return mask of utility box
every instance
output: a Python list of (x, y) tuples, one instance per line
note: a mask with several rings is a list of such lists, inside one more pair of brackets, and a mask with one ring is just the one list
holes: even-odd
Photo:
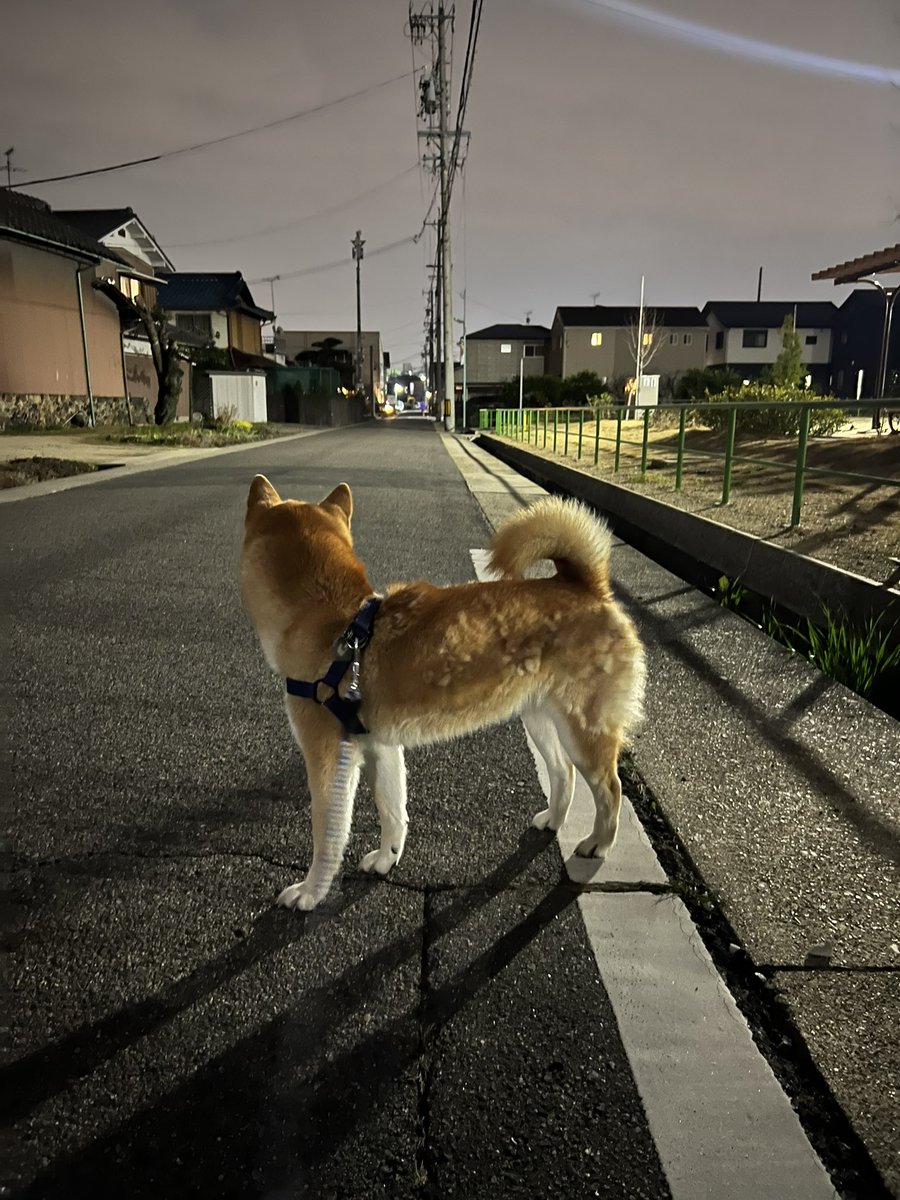
[(649, 407), (658, 406), (659, 400), (659, 375), (650, 375), (642, 374), (640, 378), (640, 384), (637, 390), (636, 407)]
[(208, 371), (197, 374), (194, 384), (193, 409), (208, 419), (215, 419), (229, 410), (235, 419), (255, 423), (267, 422), (266, 378), (264, 372), (242, 372)]

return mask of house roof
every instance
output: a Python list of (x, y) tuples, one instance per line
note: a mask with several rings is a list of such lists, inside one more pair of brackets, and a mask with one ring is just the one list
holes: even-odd
[(811, 277), (813, 281), (832, 279), (836, 285), (844, 283), (853, 283), (864, 277), (878, 272), (893, 273), (900, 271), (900, 244), (859, 257), (813, 273)]
[(158, 271), (158, 277), (166, 282), (166, 287), (159, 300), (167, 312), (191, 312), (238, 311), (257, 318), (261, 321), (272, 321), (275, 314), (256, 305), (248, 286), (240, 271), (225, 273), (191, 273)]
[(530, 324), (496, 324), (486, 328), (466, 333), (466, 340), (515, 340), (536, 341), (547, 340), (551, 336), (550, 330), (543, 326)]
[(96, 263), (105, 259), (127, 266), (116, 253), (80, 228), (53, 212), (47, 203), (35, 197), (10, 189), (0, 190), (0, 235), (74, 258)]
[(787, 316), (792, 316), (796, 309), (796, 323), (798, 328), (831, 328), (835, 324), (838, 310), (832, 301), (710, 301), (703, 308), (704, 317), (712, 314), (725, 328), (780, 328)]
[[(571, 327), (625, 327), (637, 324), (639, 313), (639, 306), (609, 306), (595, 305), (575, 307), (564, 306), (557, 308), (557, 315), (563, 325)], [(677, 327), (698, 328), (705, 327), (706, 321), (698, 308), (691, 306), (679, 306), (661, 307), (647, 305), (644, 312), (653, 311), (658, 325), (666, 327)]]
[(134, 222), (139, 228), (140, 232), (135, 239), (145, 252), (157, 257), (160, 261), (153, 263), (154, 267), (163, 266), (172, 269), (172, 263), (156, 240), (131, 207), (114, 209), (58, 210), (56, 215), (67, 221), (98, 241), (117, 233), (122, 227)]

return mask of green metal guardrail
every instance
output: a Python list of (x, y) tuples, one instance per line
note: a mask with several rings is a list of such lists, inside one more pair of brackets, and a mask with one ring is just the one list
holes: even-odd
[[(641, 412), (641, 473), (646, 473), (651, 414), (678, 411), (678, 431), (675, 452), (675, 490), (682, 490), (686, 456), (724, 459), (721, 504), (730, 504), (734, 463), (744, 462), (794, 474), (791, 526), (799, 525), (806, 479), (810, 474), (897, 487), (899, 480), (876, 476), (809, 466), (806, 462), (811, 414), (816, 409), (842, 409), (846, 414), (879, 411), (885, 403), (856, 401), (849, 403), (824, 400), (800, 403), (800, 420), (794, 465), (751, 456), (734, 454), (738, 414), (741, 410), (756, 411), (774, 408), (784, 412), (785, 402), (734, 402), (729, 404), (692, 401), (666, 403), (658, 408), (644, 407)], [(562, 426), (563, 454), (568, 457), (572, 425), (577, 427), (577, 461), (583, 458), (585, 414), (596, 420), (593, 439), (593, 466), (598, 466), (601, 441), (614, 443), (614, 474), (621, 471), (621, 445), (638, 445), (621, 434), (626, 409), (618, 408), (607, 418), (595, 417), (593, 410), (582, 408), (544, 408), (480, 410), (480, 428), (494, 431), (497, 435), (547, 450), (549, 441), (553, 453), (559, 453), (560, 426)], [(711, 451), (685, 447), (687, 412), (704, 410), (728, 413), (725, 451)], [(600, 435), (601, 419), (614, 419), (617, 423), (615, 437)], [(661, 453), (671, 452), (669, 445), (656, 448)]]

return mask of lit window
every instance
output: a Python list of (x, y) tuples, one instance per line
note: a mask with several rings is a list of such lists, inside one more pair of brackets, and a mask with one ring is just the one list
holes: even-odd
[(644, 332), (642, 341), (645, 348), (651, 345), (653, 341), (653, 332)]
[(500, 352), (504, 354), (510, 354), (512, 350), (512, 347), (510, 343), (501, 343), (500, 348)]
[(687, 346), (692, 344), (693, 336), (690, 332), (683, 335), (683, 344)]
[(596, 347), (602, 345), (602, 339), (603, 337), (602, 332), (594, 332), (591, 334), (590, 345)]

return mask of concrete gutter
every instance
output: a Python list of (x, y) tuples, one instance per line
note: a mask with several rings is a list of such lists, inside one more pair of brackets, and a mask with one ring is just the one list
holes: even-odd
[(871, 619), (884, 618), (884, 629), (893, 625), (892, 643), (900, 642), (900, 591), (826, 563), (777, 546), (765, 540), (635, 492), (489, 436), (480, 435), (478, 445), (544, 487), (577, 496), (604, 513), (615, 533), (648, 557), (671, 569), (674, 551), (700, 562), (718, 575), (724, 575), (801, 616), (819, 620), (825, 607), (843, 612), (855, 626), (863, 626)]

